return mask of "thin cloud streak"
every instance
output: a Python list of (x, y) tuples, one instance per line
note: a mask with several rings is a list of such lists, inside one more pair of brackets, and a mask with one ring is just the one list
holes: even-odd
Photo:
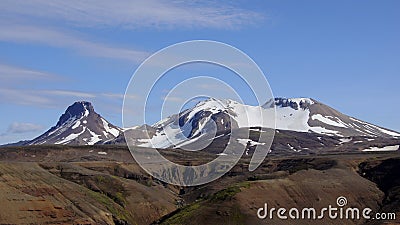
[[(116, 100), (122, 104), (124, 96), (123, 94), (115, 93), (92, 93), (79, 91), (63, 90), (38, 90), (18, 89), (14, 89), (0, 88), (0, 103), (22, 105), (29, 105), (39, 107), (46, 107), (51, 108), (63, 106), (64, 108), (66, 102), (70, 102), (82, 100), (93, 101), (103, 101)], [(140, 96), (127, 95), (126, 98), (136, 99), (140, 99)]]
[(40, 71), (37, 71), (30, 69), (18, 67), (4, 64), (0, 64), (0, 88), (4, 87), (5, 88), (22, 84), (26, 84), (28, 82), (42, 82), (57, 81), (64, 80), (67, 79), (63, 77), (58, 75)]
[(11, 124), (10, 124), (7, 130), (7, 133), (18, 134), (34, 132), (43, 130), (43, 126), (31, 123), (25, 123), (15, 122)]
[[(67, 102), (82, 100), (99, 100), (101, 101), (116, 100), (122, 103), (124, 95), (120, 93), (97, 93), (73, 90), (57, 89), (41, 89), (25, 88), (27, 84), (31, 84), (33, 82), (40, 82), (40, 83), (63, 79), (66, 79), (59, 75), (47, 73), (35, 70), (0, 64), (0, 103), (6, 104), (23, 105), (29, 105), (39, 107), (47, 107), (52, 108), (61, 106)], [(141, 96), (135, 96), (127, 95), (126, 98), (138, 99)]]
[(39, 93), (49, 95), (67, 96), (82, 98), (94, 98), (97, 96), (94, 94), (88, 93), (76, 91), (57, 90), (56, 90), (46, 90), (42, 91), (39, 91)]
[(143, 61), (150, 54), (144, 51), (135, 50), (124, 48), (111, 46), (86, 40), (78, 36), (78, 35), (55, 29), (36, 26), (28, 25), (12, 25), (0, 23), (0, 28), (3, 32), (0, 32), (0, 41), (14, 42), (19, 43), (32, 43), (64, 48), (74, 49), (76, 51), (82, 54), (96, 57), (116, 59), (124, 60), (137, 63)]
[(264, 18), (260, 13), (235, 7), (231, 4), (212, 1), (193, 1), (189, 2), (177, 1), (151, 0), (141, 1), (143, 0), (121, 0), (117, 2), (102, 0), (90, 0), (86, 1), (74, 0), (65, 1), (61, 0), (50, 1), (44, 0), (24, 1), (26, 0), (3, 0), (0, 10), (0, 14), (7, 16), (14, 16), (30, 18), (41, 19), (48, 21), (61, 22), (72, 26), (97, 28), (106, 27), (120, 27), (126, 29), (135, 29), (143, 27), (149, 27), (162, 29), (169, 28), (184, 27), (188, 28), (198, 27), (226, 29), (235, 29), (241, 26), (252, 24)]
[(161, 98), (162, 100), (172, 102), (176, 102), (180, 103), (185, 101), (183, 98), (171, 96), (165, 96)]
[(137, 100), (142, 98), (141, 96), (135, 95), (127, 95), (115, 93), (102, 93), (101, 96), (103, 96), (107, 98), (114, 99), (118, 99), (123, 100), (124, 98), (126, 99), (130, 98), (128, 99), (135, 99)]
[(36, 91), (20, 89), (9, 89), (4, 88), (0, 89), (0, 103), (8, 104), (25, 105), (33, 105), (41, 107), (44, 106), (49, 106), (53, 105), (54, 102), (48, 97), (50, 96), (45, 96), (39, 95)]
[(38, 107), (47, 107), (51, 108), (56, 107), (61, 105), (59, 104), (65, 104), (65, 102), (77, 100), (83, 100), (95, 98), (97, 96), (94, 94), (76, 91), (54, 90), (38, 90), (16, 89), (10, 89), (2, 88), (0, 91), (0, 102), (7, 104), (26, 105), (30, 105)]

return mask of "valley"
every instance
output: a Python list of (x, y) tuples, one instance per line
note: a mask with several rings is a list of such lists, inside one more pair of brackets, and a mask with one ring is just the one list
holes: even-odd
[[(299, 207), (323, 207), (330, 204), (335, 205), (337, 196), (345, 196), (352, 207), (369, 207), (375, 212), (391, 212), (400, 213), (399, 202), (400, 196), (398, 191), (400, 187), (399, 173), (400, 157), (399, 152), (331, 152), (326, 154), (290, 155), (274, 153), (268, 156), (258, 169), (252, 172), (248, 171), (249, 158), (244, 157), (233, 169), (218, 180), (204, 185), (193, 187), (181, 187), (170, 185), (154, 179), (138, 166), (125, 146), (64, 146), (43, 145), (45, 146), (3, 147), (0, 152), (0, 201), (0, 222), (6, 224), (204, 224), (205, 220), (212, 224), (307, 224), (320, 224), (321, 220), (293, 220), (283, 221), (276, 218), (270, 221), (257, 219), (257, 209), (267, 203), (272, 206)], [(213, 153), (201, 152), (191, 152), (169, 149), (160, 151), (165, 157), (182, 164), (198, 164), (215, 157)], [(382, 224), (395, 223), (400, 221), (377, 221), (353, 220), (345, 224)], [(324, 224), (343, 224), (342, 220), (323, 219)]]

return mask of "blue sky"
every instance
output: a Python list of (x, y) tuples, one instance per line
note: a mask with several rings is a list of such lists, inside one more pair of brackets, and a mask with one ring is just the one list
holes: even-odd
[(0, 4), (0, 103), (1, 110), (0, 125), (0, 144), (32, 138), (54, 125), (67, 106), (77, 100), (87, 100), (92, 102), (99, 113), (116, 125), (121, 125), (122, 96), (134, 71), (146, 57), (167, 46), (178, 42), (199, 39), (215, 40), (235, 46), (249, 55), (261, 68), (266, 75), (275, 96), (292, 97), (311, 97), (329, 105), (346, 114), (395, 130), (400, 130), (398, 91), (400, 68), (400, 13), (400, 1), (263, 1), (164, 1), (160, 0), (140, 1), (122, 1), (89, 0), (51, 1), (39, 0), (33, 1), (3, 0)]

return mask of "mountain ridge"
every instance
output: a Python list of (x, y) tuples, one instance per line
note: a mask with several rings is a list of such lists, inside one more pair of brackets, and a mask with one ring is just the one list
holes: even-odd
[[(164, 148), (173, 147), (182, 147), (187, 143), (191, 143), (200, 139), (211, 139), (206, 134), (211, 130), (215, 130), (215, 135), (223, 134), (228, 130), (249, 127), (253, 127), (276, 128), (277, 130), (301, 132), (306, 133), (311, 132), (319, 135), (332, 136), (339, 138), (360, 136), (392, 138), (398, 138), (400, 134), (396, 132), (362, 121), (346, 115), (328, 106), (313, 99), (307, 98), (277, 98), (272, 102), (268, 102), (260, 107), (244, 105), (232, 100), (218, 100), (210, 98), (197, 104), (192, 108), (181, 113), (173, 115), (155, 124), (154, 128), (158, 131), (146, 141), (142, 139), (143, 143), (139, 146), (148, 147)], [(268, 121), (269, 116), (274, 116), (275, 112), (275, 121)], [(265, 118), (260, 117), (261, 113)]]
[(60, 117), (57, 123), (43, 134), (24, 144), (25, 145), (55, 144), (85, 145), (93, 145), (100, 141), (105, 141), (117, 137), (122, 130), (118, 127), (110, 123), (98, 114), (95, 111), (91, 103), (86, 101), (78, 101), (69, 106), (66, 110)]
[[(180, 113), (171, 115), (152, 125), (144, 125), (123, 129), (112, 124), (95, 112), (93, 105), (86, 101), (78, 101), (69, 106), (61, 116), (56, 124), (44, 133), (32, 140), (9, 144), (7, 145), (30, 145), (53, 144), (82, 145), (107, 144), (126, 144), (125, 138), (130, 138), (132, 144), (144, 147), (167, 148), (178, 148), (201, 139), (208, 139), (212, 138), (208, 132), (215, 129), (216, 133), (212, 135), (221, 137), (230, 133), (231, 129), (240, 129), (246, 127), (266, 127), (273, 128), (272, 121), (265, 121), (256, 114), (259, 110), (266, 111), (269, 116), (272, 108), (276, 111), (275, 119), (277, 131), (290, 131), (304, 133), (313, 133), (317, 135), (334, 137), (338, 140), (342, 138), (357, 137), (384, 138), (400, 138), (400, 133), (362, 121), (344, 114), (312, 98), (277, 98), (260, 106), (248, 106), (233, 100), (225, 99), (220, 100), (211, 98), (198, 103), (193, 107)], [(241, 140), (247, 140), (247, 136)]]

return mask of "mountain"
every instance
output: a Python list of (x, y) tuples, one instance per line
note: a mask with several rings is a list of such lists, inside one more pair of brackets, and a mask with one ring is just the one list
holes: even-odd
[[(216, 136), (220, 139), (224, 136), (229, 135), (231, 129), (241, 129), (246, 127), (261, 128), (273, 128), (273, 121), (268, 121), (269, 116), (273, 116), (274, 105), (275, 107), (276, 129), (283, 132), (288, 131), (292, 131), (296, 132), (313, 134), (315, 138), (324, 136), (328, 136), (336, 140), (354, 137), (386, 138), (390, 139), (400, 137), (400, 133), (377, 126), (343, 114), (332, 108), (313, 99), (307, 98), (277, 98), (272, 101), (266, 103), (262, 106), (254, 106), (244, 105), (232, 100), (220, 100), (212, 98), (200, 102), (192, 108), (171, 116), (153, 125), (157, 132), (152, 132), (147, 142), (142, 136), (140, 146), (147, 147), (166, 148), (173, 147), (178, 148), (201, 141), (209, 141)], [(239, 142), (245, 144), (256, 145), (257, 140), (248, 140), (248, 137), (243, 137)], [(260, 110), (264, 116), (264, 121), (260, 114)], [(213, 134), (209, 134), (212, 130)]]
[(333, 136), (341, 136), (339, 137), (357, 136), (388, 137), (386, 138), (400, 137), (400, 133), (377, 126), (343, 114), (332, 108), (313, 99), (307, 98), (296, 98), (292, 99), (280, 98), (276, 98), (275, 100), (277, 120), (277, 129), (298, 131), (303, 132), (311, 132)]
[(24, 143), (24, 145), (62, 144), (69, 145), (92, 145), (98, 142), (102, 142), (116, 138), (121, 132), (120, 128), (111, 124), (97, 113), (95, 111), (91, 103), (85, 101), (75, 102), (75, 103), (68, 107), (64, 114), (59, 119), (56, 125), (52, 127), (42, 135), (30, 141)]
[(125, 137), (133, 139), (131, 140), (134, 145), (140, 145), (146, 143), (147, 143), (148, 138), (148, 134), (153, 135), (155, 134), (156, 130), (156, 129), (151, 126), (144, 124), (146, 125), (131, 127), (132, 128), (123, 129), (123, 133), (122, 131), (118, 136), (113, 139), (102, 142), (96, 143), (98, 144), (111, 145), (126, 145), (126, 142)]
[(2, 145), (0, 145), (0, 147), (8, 147), (19, 146), (23, 146), (30, 142), (30, 140), (22, 140), (14, 143), (10, 143)]
[[(126, 138), (128, 138), (131, 144), (143, 147), (201, 149), (207, 147), (209, 151), (219, 154), (229, 141), (232, 130), (236, 130), (239, 136), (235, 138), (235, 144), (247, 146), (247, 153), (251, 154), (256, 146), (266, 145), (258, 139), (262, 132), (270, 131), (272, 127), (276, 126), (275, 139), (271, 149), (276, 152), (306, 152), (311, 149), (317, 151), (330, 149), (334, 150), (338, 148), (345, 149), (367, 150), (376, 147), (386, 147), (385, 143), (393, 144), (390, 149), (394, 148), (399, 144), (400, 133), (371, 124), (346, 115), (322, 103), (310, 98), (277, 98), (260, 106), (253, 106), (245, 105), (235, 101), (226, 99), (219, 100), (211, 98), (200, 102), (193, 107), (178, 114), (172, 115), (152, 125), (143, 125), (122, 129), (111, 124), (94, 111), (93, 106), (88, 102), (76, 102), (68, 107), (55, 126), (33, 140), (20, 142), (12, 145), (38, 145), (45, 144), (90, 145), (98, 144), (117, 145), (126, 145)], [(273, 115), (275, 109), (275, 121), (267, 119)], [(250, 126), (250, 135), (246, 132)]]

